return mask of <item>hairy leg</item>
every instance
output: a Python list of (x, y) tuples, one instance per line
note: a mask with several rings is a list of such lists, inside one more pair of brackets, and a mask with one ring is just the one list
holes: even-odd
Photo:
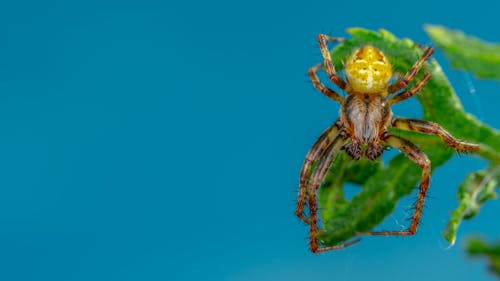
[(346, 82), (336, 73), (334, 65), (331, 59), (330, 50), (329, 52), (328, 47), (326, 41), (337, 42), (341, 42), (345, 40), (344, 38), (336, 38), (323, 34), (319, 34), (317, 38), (319, 43), (321, 52), (324, 59), (324, 64), (327, 73), (330, 80), (341, 89), (344, 90), (346, 86)]
[(325, 247), (320, 247), (318, 241), (318, 217), (317, 210), (318, 212), (316, 194), (318, 189), (324, 180), (325, 177), (331, 164), (345, 142), (345, 137), (341, 134), (339, 134), (326, 150), (324, 155), (320, 159), (316, 167), (311, 176), (310, 184), (307, 189), (308, 195), (308, 203), (310, 215), (309, 223), (310, 227), (310, 249), (312, 253), (317, 253), (345, 248), (360, 241), (358, 239), (351, 242)]
[(333, 90), (327, 87), (323, 84), (320, 81), (316, 73), (316, 72), (322, 65), (323, 64), (318, 64), (318, 65), (311, 67), (308, 71), (308, 73), (315, 88), (331, 99), (340, 103), (342, 103), (342, 102), (344, 98), (339, 94)]
[(431, 77), (430, 73), (426, 73), (426, 74), (422, 80), (421, 80), (415, 85), (410, 89), (409, 89), (389, 98), (388, 101), (389, 105), (391, 105), (400, 102), (409, 98), (416, 94), (427, 82)]
[(324, 153), (325, 151), (330, 145), (338, 134), (341, 125), (338, 119), (335, 123), (325, 130), (312, 147), (307, 154), (304, 162), (301, 169), (300, 176), (299, 187), (299, 191), (297, 199), (297, 203), (295, 212), (296, 216), (300, 218), (303, 222), (309, 223), (309, 219), (305, 216), (304, 211), (306, 200), (307, 190), (307, 186), (309, 182), (309, 178), (312, 166)]
[(402, 130), (413, 131), (419, 132), (432, 135), (438, 135), (447, 145), (456, 150), (460, 152), (468, 152), (475, 151), (480, 147), (476, 144), (470, 143), (459, 140), (455, 138), (448, 132), (439, 125), (431, 122), (415, 119), (398, 118), (393, 120), (392, 126)]
[(418, 71), (424, 64), (427, 59), (431, 56), (434, 51), (433, 47), (428, 47), (430, 48), (427, 48), (422, 57), (419, 58), (419, 59), (405, 75), (400, 78), (393, 84), (389, 86), (389, 91), (387, 91), (391, 94), (396, 92), (406, 87), (413, 79)]
[(392, 235), (405, 236), (414, 235), (416, 232), (419, 224), (423, 209), (426, 195), (429, 185), (431, 168), (429, 159), (419, 148), (407, 140), (396, 136), (389, 136), (384, 140), (387, 144), (396, 148), (405, 154), (422, 169), (421, 183), (420, 184), (419, 190), (415, 204), (415, 209), (413, 213), (411, 223), (407, 230), (397, 231), (378, 231), (357, 233), (358, 235), (377, 236), (388, 236)]

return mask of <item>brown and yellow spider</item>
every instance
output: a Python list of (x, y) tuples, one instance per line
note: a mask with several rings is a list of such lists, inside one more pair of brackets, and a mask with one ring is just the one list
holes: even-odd
[[(307, 154), (300, 173), (300, 184), (295, 214), (310, 226), (310, 251), (316, 253), (344, 248), (358, 241), (319, 248), (318, 239), (318, 228), (316, 192), (322, 183), (332, 162), (342, 148), (349, 156), (356, 160), (364, 156), (372, 160), (377, 159), (388, 145), (397, 148), (414, 162), (422, 169), (421, 182), (410, 225), (407, 230), (362, 232), (356, 235), (397, 235), (406, 236), (416, 234), (430, 180), (431, 163), (427, 156), (415, 145), (403, 138), (390, 134), (389, 127), (439, 136), (450, 147), (461, 152), (477, 151), (478, 145), (458, 140), (436, 123), (414, 119), (394, 118), (390, 106), (414, 96), (432, 76), (427, 71), (423, 78), (410, 88), (405, 89), (433, 52), (433, 47), (427, 48), (422, 56), (405, 75), (400, 77), (397, 81), (389, 85), (393, 73), (391, 64), (385, 55), (375, 47), (367, 45), (357, 49), (348, 57), (344, 70), (346, 82), (336, 72), (327, 45), (327, 41), (340, 42), (345, 39), (319, 34), (318, 39), (324, 62), (309, 69), (308, 73), (315, 88), (331, 99), (341, 104), (340, 117), (335, 123), (325, 130)], [(345, 98), (320, 82), (315, 72), (324, 65), (330, 80), (339, 88), (348, 94)], [(307, 203), (309, 210), (309, 217), (303, 212)]]

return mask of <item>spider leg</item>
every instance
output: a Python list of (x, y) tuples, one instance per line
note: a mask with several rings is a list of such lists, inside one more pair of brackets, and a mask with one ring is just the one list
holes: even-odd
[(323, 34), (319, 34), (317, 37), (320, 47), (321, 52), (324, 59), (324, 63), (329, 79), (336, 85), (341, 89), (344, 90), (346, 86), (346, 82), (336, 73), (326, 41), (335, 42), (341, 42), (345, 40), (344, 38), (336, 38)]
[(342, 102), (344, 98), (339, 94), (333, 90), (327, 87), (323, 84), (320, 81), (316, 73), (316, 72), (322, 65), (323, 64), (318, 64), (318, 65), (311, 67), (308, 71), (308, 73), (315, 88), (331, 99), (340, 103), (342, 103)]
[(310, 184), (307, 189), (308, 197), (308, 204), (310, 212), (310, 217), (309, 221), (310, 229), (310, 250), (314, 253), (318, 253), (333, 250), (342, 249), (359, 242), (359, 239), (346, 243), (325, 247), (319, 247), (318, 238), (318, 231), (317, 204), (316, 193), (324, 179), (332, 162), (346, 141), (345, 136), (340, 132), (321, 157), (311, 176)]
[(415, 85), (410, 89), (409, 89), (389, 98), (388, 101), (389, 105), (391, 105), (400, 102), (409, 98), (416, 94), (427, 82), (431, 77), (431, 74), (427, 72), (423, 79), (421, 80)]
[(419, 58), (419, 59), (405, 75), (398, 79), (394, 84), (390, 85), (388, 90), (389, 94), (395, 93), (396, 92), (402, 89), (408, 85), (413, 79), (418, 71), (424, 64), (427, 59), (433, 54), (434, 50), (432, 47), (428, 47), (430, 48), (427, 48), (422, 57)]
[(468, 152), (475, 151), (480, 147), (476, 144), (470, 143), (458, 140), (454, 137), (448, 132), (439, 125), (431, 122), (415, 119), (398, 118), (392, 121), (392, 126), (402, 130), (413, 131), (419, 132), (432, 135), (438, 135), (447, 145), (456, 150), (460, 152)]
[(337, 135), (341, 125), (338, 119), (335, 123), (325, 130), (312, 147), (307, 154), (304, 162), (301, 169), (300, 176), (299, 187), (299, 191), (297, 199), (297, 203), (295, 212), (296, 216), (300, 218), (303, 222), (309, 223), (308, 218), (304, 214), (305, 202), (306, 204), (307, 187), (309, 180), (311, 170), (312, 166), (324, 153), (327, 148), (334, 140)]
[(390, 135), (384, 140), (387, 144), (398, 149), (409, 157), (414, 162), (421, 167), (422, 171), (421, 181), (417, 197), (417, 201), (415, 203), (415, 209), (413, 213), (411, 223), (407, 230), (397, 231), (383, 231), (363, 232), (357, 233), (358, 235), (375, 236), (391, 236), (389, 235), (405, 236), (414, 235), (416, 232), (419, 224), (423, 209), (426, 195), (429, 185), (431, 168), (430, 161), (426, 155), (416, 146), (407, 140), (396, 136)]

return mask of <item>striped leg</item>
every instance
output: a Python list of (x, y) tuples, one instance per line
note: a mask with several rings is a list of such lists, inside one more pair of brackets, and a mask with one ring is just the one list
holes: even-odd
[(309, 223), (309, 219), (305, 216), (304, 211), (306, 200), (307, 190), (307, 186), (309, 182), (309, 178), (312, 166), (324, 153), (327, 148), (334, 140), (338, 133), (340, 128), (340, 123), (338, 119), (335, 123), (325, 130), (312, 147), (307, 154), (300, 173), (299, 191), (297, 199), (297, 203), (295, 212), (296, 216), (300, 218), (303, 222)]
[(416, 94), (427, 82), (431, 77), (430, 73), (426, 73), (426, 74), (422, 80), (418, 81), (418, 83), (411, 88), (396, 95), (389, 98), (388, 102), (390, 106), (391, 105), (400, 102), (409, 98)]
[(336, 85), (341, 89), (344, 90), (346, 86), (346, 82), (336, 73), (334, 65), (331, 59), (330, 50), (329, 52), (328, 47), (326, 41), (335, 42), (341, 42), (345, 40), (344, 38), (336, 38), (323, 34), (319, 34), (317, 38), (319, 43), (321, 52), (324, 59), (324, 63), (329, 79)]
[(384, 140), (387, 144), (398, 149), (409, 157), (414, 162), (421, 167), (422, 171), (421, 181), (418, 194), (414, 212), (412, 216), (411, 224), (407, 230), (397, 231), (380, 231), (357, 233), (358, 235), (377, 236), (388, 236), (392, 235), (405, 236), (414, 235), (416, 232), (419, 224), (423, 209), (426, 195), (429, 185), (431, 168), (429, 159), (419, 148), (410, 142), (402, 138), (395, 136), (389, 136)]
[(318, 64), (318, 65), (311, 67), (308, 71), (308, 73), (315, 88), (331, 99), (340, 103), (342, 103), (343, 99), (343, 97), (339, 94), (333, 90), (327, 87), (323, 84), (320, 81), (316, 73), (316, 72), (322, 65), (323, 64)]
[(432, 135), (438, 135), (447, 145), (456, 150), (460, 152), (467, 152), (476, 151), (479, 147), (478, 145), (462, 141), (455, 138), (448, 132), (439, 125), (435, 123), (430, 122), (416, 119), (409, 119), (399, 118), (392, 121), (392, 126), (403, 130), (419, 132)]
[(310, 227), (310, 248), (311, 252), (316, 253), (325, 252), (325, 251), (342, 249), (359, 242), (359, 239), (348, 243), (325, 247), (320, 247), (318, 241), (318, 223), (317, 212), (318, 210), (317, 205), (316, 192), (324, 180), (325, 177), (332, 162), (346, 141), (344, 135), (339, 134), (330, 145), (318, 162), (316, 167), (311, 175), (310, 184), (307, 189), (308, 197), (308, 203), (310, 215), (309, 223)]
[(406, 87), (414, 78), (418, 71), (424, 64), (427, 59), (433, 54), (434, 50), (432, 47), (428, 47), (430, 48), (427, 48), (423, 55), (412, 67), (406, 74), (389, 87), (389, 91), (387, 91), (391, 94), (396, 92)]

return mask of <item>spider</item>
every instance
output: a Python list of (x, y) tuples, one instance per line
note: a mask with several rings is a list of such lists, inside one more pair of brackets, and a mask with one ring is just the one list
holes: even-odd
[[(320, 247), (318, 241), (318, 228), (316, 192), (324, 180), (331, 163), (342, 148), (355, 161), (364, 156), (371, 160), (378, 159), (388, 145), (397, 148), (422, 169), (420, 185), (409, 227), (405, 230), (360, 232), (356, 235), (381, 236), (393, 235), (404, 236), (414, 235), (417, 230), (430, 180), (431, 164), (429, 159), (416, 145), (401, 137), (391, 134), (387, 128), (393, 127), (404, 130), (439, 136), (450, 147), (460, 152), (470, 152), (478, 149), (478, 145), (458, 140), (436, 123), (416, 119), (394, 118), (390, 107), (417, 94), (432, 76), (426, 70), (424, 77), (412, 87), (407, 87), (434, 51), (432, 47), (424, 48), (424, 53), (405, 74), (391, 84), (392, 67), (386, 56), (378, 49), (370, 45), (365, 45), (355, 50), (346, 61), (344, 69), (345, 81), (336, 73), (326, 41), (341, 42), (346, 39), (320, 34), (317, 37), (324, 62), (309, 68), (308, 73), (315, 88), (331, 99), (341, 104), (340, 116), (330, 127), (326, 129), (308, 152), (301, 170), (298, 197), (295, 213), (299, 218), (310, 226), (310, 252), (317, 253), (345, 248), (360, 240), (330, 246)], [(337, 87), (347, 93), (345, 97), (321, 83), (316, 73), (323, 65), (329, 78)], [(304, 211), (306, 203), (309, 209), (308, 218)]]

